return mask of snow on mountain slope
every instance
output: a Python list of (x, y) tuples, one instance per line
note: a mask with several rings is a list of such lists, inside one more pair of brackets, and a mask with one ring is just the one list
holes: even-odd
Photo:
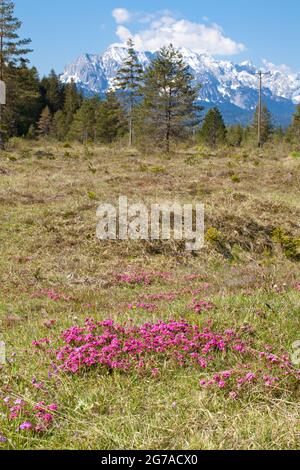
[[(258, 95), (258, 78), (256, 74), (258, 70), (252, 63), (247, 61), (237, 64), (224, 60), (219, 60), (205, 54), (198, 54), (190, 50), (182, 48), (180, 51), (186, 62), (190, 67), (195, 77), (196, 82), (203, 84), (198, 99), (209, 107), (217, 105), (224, 111), (226, 120), (230, 122), (246, 122), (257, 105)], [(73, 63), (66, 67), (61, 77), (62, 82), (67, 83), (73, 80), (77, 85), (87, 96), (104, 93), (113, 86), (113, 80), (124, 59), (127, 55), (127, 46), (119, 44), (114, 44), (107, 49), (102, 56), (98, 55), (85, 54), (81, 56)], [(296, 104), (300, 102), (300, 73), (296, 74), (283, 65), (278, 67), (265, 61), (264, 69), (270, 71), (270, 75), (264, 77), (264, 100), (272, 112), (278, 124), (284, 125), (288, 124)], [(146, 67), (154, 53), (146, 52), (139, 52), (138, 57), (141, 64)]]

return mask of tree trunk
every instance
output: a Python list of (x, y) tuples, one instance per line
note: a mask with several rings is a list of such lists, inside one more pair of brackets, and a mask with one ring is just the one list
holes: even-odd
[(133, 143), (133, 115), (132, 117), (133, 107), (132, 102), (130, 103), (129, 116), (129, 147), (132, 147)]

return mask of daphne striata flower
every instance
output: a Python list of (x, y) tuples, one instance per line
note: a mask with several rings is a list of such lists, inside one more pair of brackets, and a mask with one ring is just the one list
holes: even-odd
[(30, 422), (27, 421), (23, 423), (19, 426), (20, 431), (21, 430), (28, 430), (32, 429), (32, 424)]

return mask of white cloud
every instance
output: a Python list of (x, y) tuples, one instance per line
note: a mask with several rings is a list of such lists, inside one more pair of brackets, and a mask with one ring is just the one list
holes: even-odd
[(263, 62), (265, 69), (267, 69), (271, 72), (278, 72), (278, 71), (283, 74), (288, 75), (293, 73), (290, 67), (284, 64), (276, 65), (264, 59), (262, 62)]
[(115, 20), (118, 24), (122, 24), (130, 21), (131, 19), (131, 14), (127, 9), (121, 8), (117, 8), (112, 11), (112, 14)]
[(125, 44), (129, 38), (133, 38), (133, 36), (129, 30), (124, 26), (121, 25), (117, 27), (116, 33), (118, 37), (121, 41), (121, 42)]
[[(246, 49), (242, 43), (238, 43), (226, 36), (220, 26), (215, 24), (205, 24), (193, 22), (185, 19), (178, 19), (170, 12), (160, 12), (155, 15), (151, 15), (147, 18), (151, 19), (147, 27), (132, 34), (126, 27), (118, 26), (116, 33), (120, 40), (124, 43), (130, 37), (132, 37), (138, 50), (144, 50), (155, 51), (159, 49), (163, 46), (171, 43), (176, 47), (184, 47), (199, 53), (206, 53), (214, 55), (234, 55)], [(141, 18), (138, 13), (131, 13), (126, 10), (127, 15), (113, 15), (118, 17), (118, 21), (116, 20), (119, 25), (135, 17), (140, 22)], [(143, 18), (146, 18), (145, 13)]]

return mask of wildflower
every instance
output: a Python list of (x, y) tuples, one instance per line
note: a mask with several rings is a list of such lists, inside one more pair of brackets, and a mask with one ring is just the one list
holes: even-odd
[(232, 373), (232, 371), (226, 371), (222, 372), (222, 377), (225, 379), (227, 379), (231, 377)]
[(193, 299), (192, 303), (190, 306), (191, 309), (194, 310), (195, 313), (202, 313), (202, 312), (211, 310), (214, 308), (214, 304), (213, 303), (202, 300), (203, 301), (198, 301), (197, 299)]
[(37, 347), (38, 348), (45, 344), (48, 345), (50, 344), (50, 340), (48, 338), (44, 338), (42, 339), (37, 341), (33, 341), (32, 344), (32, 345)]
[(254, 373), (248, 373), (245, 378), (246, 381), (250, 382), (254, 380), (255, 380), (256, 377)]
[(14, 403), (16, 404), (14, 405), (23, 405), (24, 403), (25, 402), (21, 399), (16, 399)]
[(31, 382), (34, 387), (39, 390), (44, 390), (44, 383), (42, 382), (38, 382), (34, 376)]
[(20, 430), (28, 430), (32, 429), (32, 425), (31, 422), (25, 421), (27, 422), (22, 423), (19, 427)]
[(53, 415), (50, 414), (50, 413), (46, 413), (41, 416), (44, 422), (45, 421), (47, 423), (51, 423), (53, 420)]
[(233, 391), (229, 393), (229, 397), (234, 400), (236, 400), (238, 396), (238, 393), (234, 391)]
[(0, 443), (4, 443), (7, 442), (7, 438), (0, 432)]
[(55, 404), (50, 404), (48, 407), (49, 410), (53, 411), (57, 411), (58, 410), (58, 406)]
[(56, 321), (57, 320), (46, 320), (44, 323), (44, 327), (49, 328), (47, 329), (51, 329), (54, 325), (55, 327)]
[(47, 431), (47, 429), (45, 425), (39, 424), (37, 425), (36, 425), (34, 429), (35, 431), (35, 432), (39, 433), (43, 433)]

